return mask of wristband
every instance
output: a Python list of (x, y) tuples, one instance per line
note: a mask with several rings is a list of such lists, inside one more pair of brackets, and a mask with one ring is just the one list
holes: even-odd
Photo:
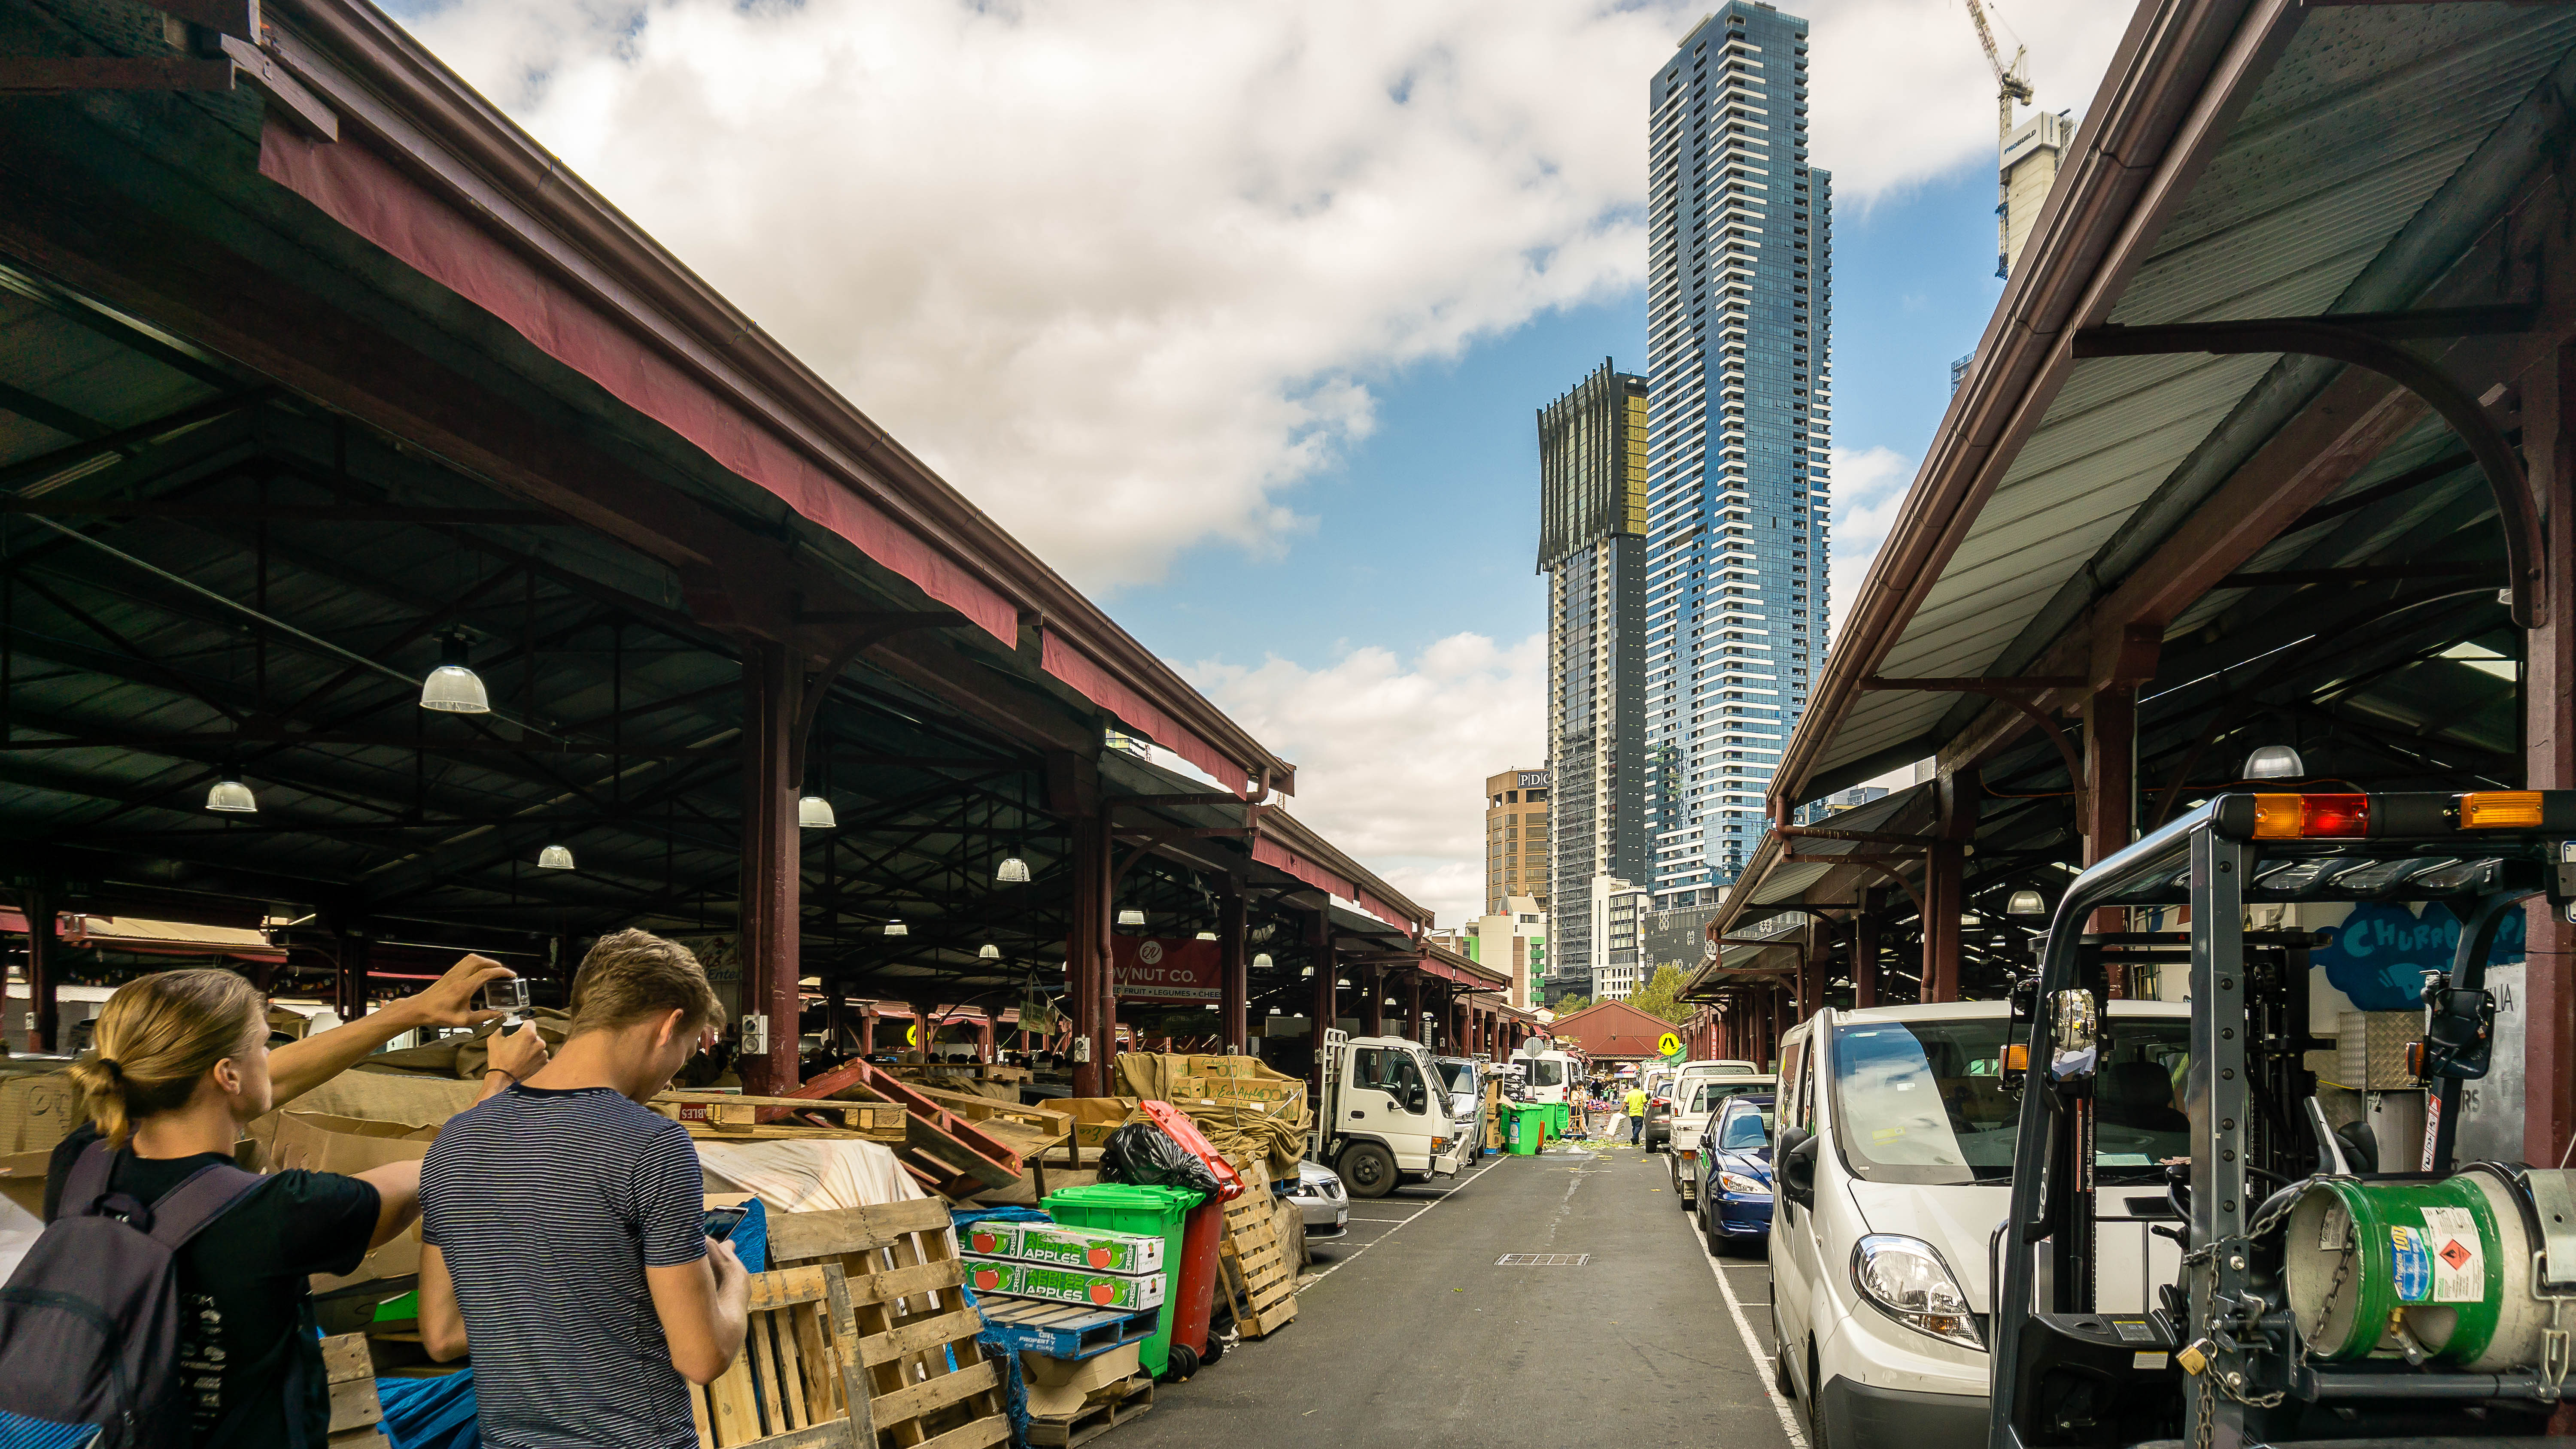
[(520, 1079), (505, 1069), (494, 1066), (487, 1066), (485, 1075), (499, 1074), (505, 1076), (514, 1084), (518, 1084)]

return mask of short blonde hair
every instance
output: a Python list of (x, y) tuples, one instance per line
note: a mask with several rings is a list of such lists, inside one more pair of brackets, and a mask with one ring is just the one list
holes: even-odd
[(693, 952), (678, 943), (632, 927), (600, 938), (585, 956), (571, 986), (569, 1035), (627, 1026), (645, 1018), (677, 1010), (687, 1014), (685, 1024), (704, 1029), (721, 1029), (726, 1012)]
[(225, 969), (191, 969), (156, 973), (131, 982), (113, 994), (95, 1025), (95, 1050), (70, 1068), (70, 1075), (83, 1096), (86, 1113), (113, 1149), (123, 1149), (142, 1120), (185, 1106), (199, 1082), (222, 1059), (243, 1057), (267, 1039), (268, 1029), (262, 994), (246, 978)]

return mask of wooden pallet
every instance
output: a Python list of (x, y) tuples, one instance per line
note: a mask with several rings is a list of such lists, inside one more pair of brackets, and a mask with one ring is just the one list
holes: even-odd
[(377, 1427), (384, 1415), (376, 1388), (372, 1357), (365, 1335), (355, 1333), (326, 1337), (321, 1342), (329, 1399), (328, 1444), (334, 1449), (385, 1443)]
[(1016, 1350), (1067, 1360), (1084, 1360), (1153, 1336), (1160, 1321), (1161, 1307), (1136, 1311), (994, 1296), (980, 1300), (988, 1325), (1000, 1331)]
[(1057, 1418), (1031, 1416), (1027, 1433), (1027, 1443), (1040, 1449), (1074, 1449), (1115, 1428), (1139, 1418), (1151, 1408), (1155, 1385), (1151, 1376), (1140, 1372), (1127, 1379), (1096, 1391), (1078, 1414)]
[(701, 1449), (748, 1449), (766, 1445), (786, 1449), (874, 1449), (873, 1442), (861, 1440), (850, 1409), (854, 1399), (863, 1402), (853, 1348), (859, 1341), (844, 1274), (838, 1264), (827, 1263), (751, 1275), (745, 1349), (713, 1384), (689, 1388), (692, 1415)]
[(1001, 1364), (987, 1358), (976, 1340), (983, 1321), (961, 1292), (964, 1275), (946, 1207), (933, 1198), (864, 1208), (775, 1215), (770, 1222), (770, 1260), (781, 1267), (837, 1264), (843, 1271), (855, 1324), (854, 1348), (847, 1352), (863, 1384), (863, 1397), (852, 1406), (858, 1449), (913, 1449), (936, 1441), (934, 1449), (980, 1449), (1007, 1443), (1011, 1436)]
[(1288, 1261), (1286, 1247), (1277, 1230), (1273, 1198), (1265, 1192), (1240, 1197), (1224, 1207), (1224, 1236), (1220, 1244), (1225, 1283), (1238, 1326), (1246, 1337), (1262, 1338), (1293, 1321), (1296, 1311), (1296, 1266)]
[[(901, 1105), (879, 1102), (830, 1101), (812, 1102), (788, 1098), (691, 1091), (666, 1091), (650, 1100), (654, 1109), (685, 1124), (693, 1135), (713, 1139), (765, 1140), (770, 1138), (851, 1135), (887, 1143), (903, 1143), (907, 1134), (906, 1111)], [(789, 1108), (794, 1115), (785, 1119), (763, 1109)]]

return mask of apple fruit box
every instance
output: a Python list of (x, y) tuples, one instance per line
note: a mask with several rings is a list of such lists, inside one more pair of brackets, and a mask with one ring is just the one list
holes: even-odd
[(965, 1257), (967, 1281), (975, 1292), (1133, 1310), (1160, 1307), (1165, 1297), (1165, 1280), (1160, 1272), (1136, 1275), (1013, 1260), (969, 1256)]
[(960, 1228), (961, 1251), (974, 1257), (1023, 1261), (1129, 1275), (1160, 1272), (1164, 1265), (1164, 1241), (1161, 1236), (1063, 1225), (1047, 1222), (985, 1220)]

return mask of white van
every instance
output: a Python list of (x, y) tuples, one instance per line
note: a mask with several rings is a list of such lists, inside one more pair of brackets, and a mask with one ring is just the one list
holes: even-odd
[(1353, 1198), (1382, 1198), (1402, 1182), (1456, 1174), (1466, 1145), (1452, 1121), (1448, 1085), (1422, 1044), (1394, 1036), (1348, 1037), (1336, 1029), (1326, 1031), (1327, 1070), (1317, 1120), (1316, 1160), (1335, 1168)]
[[(1807, 1400), (1821, 1442), (1845, 1449), (1982, 1449), (1988, 1441), (1990, 1246), (2008, 1210), (2020, 1100), (2001, 1077), (2010, 1022), (2004, 1003), (1960, 1003), (1820, 1013), (1785, 1035), (1780, 1054), (1775, 1216), (1769, 1245), (1776, 1366), (1783, 1391)], [(2187, 1003), (2110, 1002), (2096, 1105), (2097, 1235), (2104, 1257), (2095, 1303), (2102, 1313), (2145, 1312), (2155, 1283), (2176, 1280), (2180, 1249), (2148, 1228), (2166, 1216), (2160, 1161), (2188, 1154), (2187, 1123), (2174, 1103), (2190, 1041)]]
[(1538, 1103), (1562, 1103), (1568, 1101), (1568, 1085), (1577, 1080), (1579, 1069), (1574, 1057), (1562, 1051), (1544, 1050), (1532, 1051), (1526, 1050), (1512, 1059), (1512, 1064), (1523, 1068), (1527, 1100)]

